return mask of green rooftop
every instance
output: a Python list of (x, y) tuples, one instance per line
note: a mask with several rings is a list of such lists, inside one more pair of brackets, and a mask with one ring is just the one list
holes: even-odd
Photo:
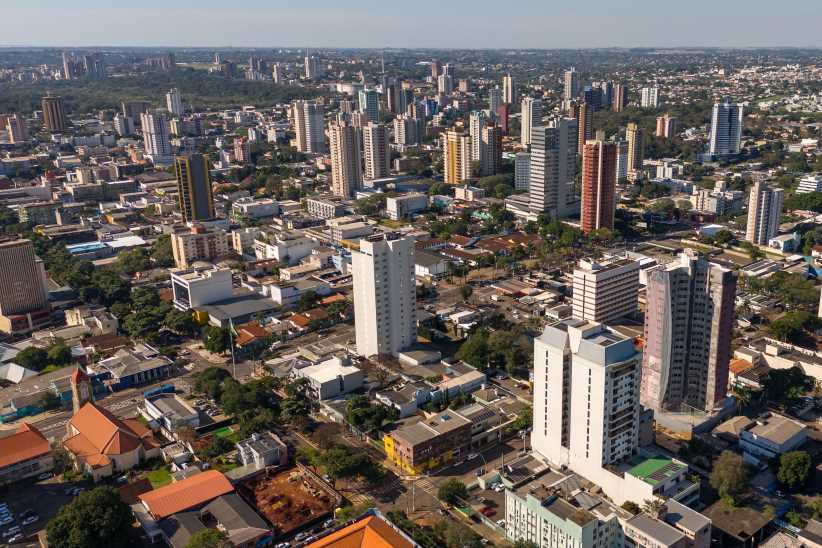
[(643, 461), (631, 468), (627, 473), (640, 479), (653, 486), (670, 478), (676, 475), (686, 468), (684, 464), (675, 463), (672, 459), (664, 457), (653, 457)]

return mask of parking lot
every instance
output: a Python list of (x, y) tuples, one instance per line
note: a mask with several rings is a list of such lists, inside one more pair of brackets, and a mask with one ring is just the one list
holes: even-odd
[(12, 535), (4, 535), (14, 526), (20, 527), (21, 539), (30, 537), (45, 527), (49, 520), (55, 516), (61, 507), (74, 498), (75, 494), (66, 493), (71, 489), (78, 488), (85, 488), (85, 484), (77, 483), (57, 483), (54, 477), (44, 481), (31, 480), (17, 483), (12, 487), (6, 486), (0, 493), (0, 504), (5, 504), (8, 510), (8, 515), (14, 520), (0, 527), (0, 533), (3, 543), (9, 542), (9, 538), (16, 538)]

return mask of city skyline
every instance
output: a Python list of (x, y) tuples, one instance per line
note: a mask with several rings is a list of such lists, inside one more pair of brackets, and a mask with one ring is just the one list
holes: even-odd
[[(526, 49), (639, 48), (645, 47), (692, 48), (822, 47), (815, 25), (818, 20), (818, 3), (808, 0), (793, 3), (790, 12), (769, 10), (762, 0), (746, 4), (744, 11), (737, 5), (696, 0), (685, 10), (641, 0), (629, 9), (619, 9), (603, 0), (595, 0), (582, 13), (575, 4), (564, 1), (548, 6), (532, 1), (522, 3), (502, 21), (491, 14), (496, 6), (487, 0), (470, 3), (470, 12), (463, 3), (444, 4), (423, 2), (432, 8), (407, 12), (370, 0), (341, 5), (325, 0), (294, 6), (284, 2), (265, 3), (258, 0), (244, 0), (234, 4), (228, 20), (222, 4), (209, 0), (200, 3), (182, 2), (172, 6), (148, 0), (143, 11), (87, 0), (69, 5), (51, 0), (28, 6), (17, 0), (4, 4), (4, 16), (17, 24), (7, 27), (0, 47), (28, 46), (53, 47), (197, 47), (367, 48)], [(141, 33), (122, 33), (122, 21), (128, 21), (128, 28), (141, 28)], [(203, 34), (202, 28), (220, 28), (221, 32)], [(79, 9), (96, 17), (76, 18)], [(72, 20), (69, 26), (50, 22)], [(582, 24), (592, 32), (578, 33)], [(706, 26), (706, 13), (715, 24)], [(179, 26), (182, 17), (192, 24)], [(226, 24), (233, 16), (238, 25)], [(306, 33), (309, 22), (315, 31)], [(31, 31), (38, 28), (39, 36)]]

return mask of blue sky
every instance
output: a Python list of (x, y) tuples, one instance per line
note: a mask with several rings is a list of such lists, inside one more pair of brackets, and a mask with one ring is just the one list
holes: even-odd
[(123, 46), (352, 47), (580, 48), (587, 47), (675, 47), (679, 46), (754, 47), (801, 46), (822, 47), (822, 0), (654, 0), (318, 0), (134, 0), (127, 2), (112, 0), (0, 0), (0, 18), (3, 22), (0, 46), (22, 45), (69, 46), (118, 45)]

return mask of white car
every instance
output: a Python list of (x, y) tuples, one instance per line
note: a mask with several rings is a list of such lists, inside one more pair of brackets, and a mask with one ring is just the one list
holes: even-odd
[(26, 518), (22, 521), (22, 525), (25, 526), (32, 524), (38, 521), (39, 520), (39, 516), (35, 514), (30, 516)]
[(472, 453), (467, 456), (467, 460), (473, 460), (477, 458), (478, 458), (479, 454), (477, 453)]
[(21, 533), (19, 533), (15, 535), (8, 539), (8, 541), (10, 544), (19, 542), (23, 540), (25, 536)]

